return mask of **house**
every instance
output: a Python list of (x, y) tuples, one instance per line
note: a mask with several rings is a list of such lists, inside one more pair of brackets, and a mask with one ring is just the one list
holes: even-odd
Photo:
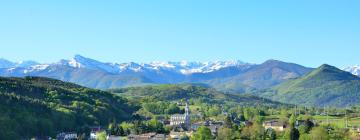
[(166, 138), (166, 135), (162, 134), (152, 133), (147, 133), (139, 135), (134, 135), (132, 134), (128, 136), (128, 140), (166, 140), (167, 136)]
[(355, 126), (353, 126), (352, 129), (353, 132), (358, 134), (359, 136), (360, 134), (360, 128)]
[(212, 134), (213, 135), (215, 136), (220, 128), (223, 126), (224, 122), (218, 121), (219, 122), (213, 121), (204, 121), (206, 122), (201, 122), (192, 124), (191, 126), (191, 130), (193, 131), (197, 131), (200, 126), (205, 126), (209, 128), (211, 130)]
[(95, 126), (97, 127), (91, 127), (90, 130), (91, 130), (90, 133), (90, 140), (96, 140), (97, 136), (97, 133), (102, 131), (101, 127), (99, 126)]
[(203, 123), (199, 122), (201, 123), (195, 123), (191, 124), (191, 129), (192, 131), (196, 131), (199, 127), (203, 125)]
[(207, 126), (211, 131), (212, 135), (215, 136), (217, 135), (218, 131), (222, 126), (221, 124), (212, 124), (214, 125)]
[(185, 114), (175, 114), (171, 116), (170, 121), (170, 125), (173, 126), (179, 126), (183, 125), (184, 126), (188, 129), (189, 129), (191, 125), (190, 122), (190, 116), (188, 103), (186, 103), (185, 110)]
[(122, 140), (122, 137), (120, 136), (108, 136), (107, 140)]
[(56, 137), (57, 140), (77, 140), (78, 136), (77, 138), (77, 133), (71, 132), (61, 132), (63, 133), (59, 133)]
[(263, 127), (266, 129), (272, 129), (276, 131), (284, 131), (286, 127), (287, 126), (283, 123), (276, 120), (271, 120), (273, 121), (268, 121), (263, 123)]
[(254, 124), (250, 121), (245, 121), (241, 123), (246, 127), (249, 127), (253, 125)]
[(192, 134), (192, 132), (177, 132), (171, 131), (169, 135), (171, 139), (178, 140), (183, 136), (189, 136), (189, 138)]

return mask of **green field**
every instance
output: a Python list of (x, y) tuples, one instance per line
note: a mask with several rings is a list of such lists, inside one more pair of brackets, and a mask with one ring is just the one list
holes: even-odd
[[(317, 123), (321, 125), (327, 125), (328, 123), (332, 125), (334, 125), (340, 128), (345, 128), (346, 121), (345, 117), (343, 117), (325, 116), (315, 115), (317, 116), (312, 116), (313, 119), (316, 120)], [(350, 127), (355, 126), (360, 126), (360, 118), (358, 117), (356, 118), (349, 118), (348, 122), (348, 126)]]
[[(340, 128), (345, 128), (345, 117), (328, 116), (316, 115), (311, 117), (320, 125), (327, 125), (328, 123), (332, 125), (336, 126)], [(350, 127), (355, 126), (360, 126), (360, 117), (356, 117), (352, 118), (349, 118), (348, 122), (348, 126)], [(278, 119), (281, 117), (278, 115), (270, 115), (265, 117), (265, 120), (273, 120)], [(300, 118), (304, 116), (305, 115), (299, 115)]]

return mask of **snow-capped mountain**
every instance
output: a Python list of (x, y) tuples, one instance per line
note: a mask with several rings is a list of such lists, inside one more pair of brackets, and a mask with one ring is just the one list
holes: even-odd
[(251, 64), (240, 61), (220, 61), (198, 62), (181, 61), (177, 62), (163, 62), (157, 61), (146, 63), (137, 63), (133, 62), (119, 63), (111, 63), (98, 61), (93, 59), (84, 57), (80, 55), (76, 55), (70, 59), (64, 59), (53, 63), (43, 64), (32, 61), (12, 62), (4, 59), (0, 59), (0, 76), (13, 76), (17, 77), (32, 76), (37, 76), (53, 78), (78, 84), (89, 87), (103, 89), (145, 85), (150, 84), (166, 84), (189, 83), (199, 83), (221, 89), (230, 89), (236, 91), (243, 91), (254, 88), (266, 88), (282, 82), (290, 78), (300, 77), (312, 69), (308, 68), (299, 65), (272, 60), (270, 60), (262, 64)]
[(355, 75), (360, 76), (360, 65), (353, 65), (355, 66), (350, 66), (343, 69), (343, 70), (351, 73)]
[(140, 64), (146, 68), (149, 68), (155, 70), (164, 69), (173, 70), (179, 73), (185, 74), (202, 73), (207, 73), (211, 72), (224, 68), (232, 66), (240, 66), (245, 65), (247, 64), (240, 61), (220, 61), (200, 62), (190, 62), (186, 61), (174, 62), (160, 62), (156, 61), (148, 64)]
[[(71, 67), (76, 68), (82, 68), (94, 70), (98, 70), (110, 73), (117, 74), (127, 71), (137, 72), (146, 71), (157, 71), (166, 70), (184, 74), (203, 73), (207, 73), (215, 71), (227, 67), (233, 66), (250, 65), (240, 61), (221, 61), (199, 62), (189, 62), (185, 61), (177, 62), (166, 62), (156, 61), (148, 63), (137, 63), (133, 62), (123, 63), (106, 63), (95, 60), (78, 55), (75, 55), (73, 59), (67, 60), (60, 60), (59, 62), (49, 65), (62, 65)], [(32, 66), (38, 67), (37, 64)]]
[(25, 68), (30, 67), (36, 65), (40, 64), (34, 61), (26, 61), (12, 62), (8, 60), (4, 59), (0, 59), (0, 68), (9, 68), (20, 67)]
[(13, 67), (20, 67), (27, 68), (32, 66), (39, 65), (39, 63), (34, 61), (29, 60), (27, 61), (22, 61), (15, 63), (15, 66)]

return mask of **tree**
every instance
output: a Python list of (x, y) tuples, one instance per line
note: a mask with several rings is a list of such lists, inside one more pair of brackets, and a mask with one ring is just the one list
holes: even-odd
[(298, 140), (300, 135), (299, 136), (299, 132), (296, 128), (292, 127), (290, 127), (286, 129), (284, 136), (285, 139), (290, 140)]
[(228, 128), (231, 128), (233, 124), (232, 120), (230, 116), (231, 115), (227, 115), (225, 119), (225, 123), (224, 126)]
[(180, 140), (189, 140), (190, 138), (186, 135), (182, 135), (180, 138)]
[(148, 124), (149, 130), (155, 132), (159, 133), (163, 133), (165, 130), (162, 123), (160, 122), (155, 118), (154, 118), (152, 119), (148, 122)]
[(244, 139), (252, 139), (256, 140), (259, 139), (263, 139), (267, 136), (265, 136), (265, 131), (263, 127), (259, 124), (256, 123), (254, 124), (250, 127), (245, 127), (241, 132), (241, 138)]
[(171, 114), (180, 113), (181, 109), (175, 104), (170, 104), (169, 106), (165, 111), (166, 114)]
[(249, 109), (251, 108), (247, 108), (245, 109), (244, 110), (244, 118), (247, 120), (251, 120), (254, 116), (253, 112)]
[(227, 127), (222, 127), (218, 132), (217, 136), (217, 140), (232, 140), (234, 135), (234, 134), (231, 128)]
[(289, 123), (290, 127), (294, 127), (296, 122), (296, 118), (294, 114), (292, 114), (289, 119)]
[(314, 127), (314, 123), (311, 121), (310, 121), (309, 117), (307, 120), (306, 118), (305, 124), (306, 128), (306, 132), (309, 133), (310, 130)]
[(256, 114), (255, 121), (256, 123), (261, 124), (262, 124), (265, 119), (263, 116), (257, 115)]
[(106, 132), (104, 131), (100, 132), (99, 132), (95, 135), (97, 136), (96, 139), (99, 140), (106, 140)]
[(116, 124), (114, 123), (110, 123), (108, 126), (108, 130), (110, 134), (111, 135), (115, 135), (116, 131)]
[(298, 140), (299, 138), (299, 132), (295, 127), (296, 118), (294, 114), (293, 113), (289, 119), (289, 126), (286, 130), (284, 136), (284, 138), (291, 140)]
[(305, 133), (300, 135), (299, 140), (312, 140), (309, 134)]
[(118, 132), (117, 130), (116, 135), (121, 136), (125, 136), (126, 135), (124, 130), (122, 126), (120, 125), (118, 125)]
[(276, 131), (272, 129), (268, 129), (267, 132), (267, 134), (270, 140), (276, 140), (277, 135), (276, 137)]
[(307, 129), (305, 125), (300, 125), (298, 128), (299, 134), (302, 135), (307, 133)]
[(200, 126), (197, 131), (191, 138), (191, 140), (211, 140), (215, 139), (213, 137), (210, 129), (204, 126)]
[(310, 135), (311, 139), (318, 140), (326, 140), (330, 137), (329, 136), (327, 132), (326, 129), (325, 129), (322, 127), (317, 127), (313, 128), (310, 132)]

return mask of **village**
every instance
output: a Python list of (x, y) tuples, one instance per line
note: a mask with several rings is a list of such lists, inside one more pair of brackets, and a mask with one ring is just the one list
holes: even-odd
[[(158, 121), (162, 123), (166, 127), (172, 128), (169, 133), (163, 133), (151, 132), (139, 134), (130, 134), (126, 136), (117, 136), (109, 134), (107, 129), (99, 126), (91, 127), (89, 139), (92, 140), (104, 139), (109, 140), (189, 140), (197, 132), (200, 127), (206, 127), (211, 133), (212, 137), (217, 137), (220, 129), (221, 129), (230, 123), (234, 126), (246, 128), (253, 129), (252, 127), (256, 122), (248, 120), (241, 119), (226, 112), (224, 112), (224, 115), (227, 115), (229, 120), (213, 120), (209, 119), (205, 121), (192, 121), (191, 118), (196, 117), (200, 114), (191, 114), (188, 102), (186, 102), (184, 106), (185, 113), (181, 114), (175, 114), (171, 115), (170, 119), (159, 118)], [(324, 122), (318, 122), (313, 119), (306, 119), (302, 120), (298, 119), (294, 120), (293, 126), (287, 121), (277, 119), (263, 120), (260, 125), (265, 132), (281, 133), (285, 132), (287, 128), (292, 127), (296, 129), (301, 131), (300, 129), (316, 126)], [(57, 135), (56, 140), (74, 140), (79, 138), (79, 134), (72, 132), (62, 132)], [(350, 128), (350, 132), (360, 135), (360, 127), (354, 126)], [(322, 113), (319, 115), (327, 115)], [(329, 127), (328, 131), (332, 131)], [(182, 102), (177, 104), (182, 105)]]

